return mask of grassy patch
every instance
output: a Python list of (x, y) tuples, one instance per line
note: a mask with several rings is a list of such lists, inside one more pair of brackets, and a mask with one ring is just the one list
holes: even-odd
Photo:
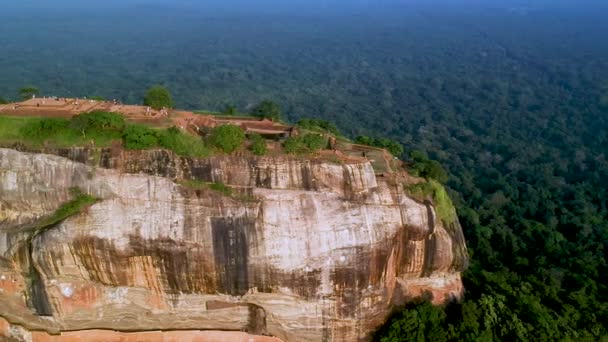
[(286, 153), (293, 154), (301, 155), (306, 154), (322, 149), (326, 148), (328, 145), (328, 138), (321, 134), (315, 133), (309, 133), (302, 135), (288, 138), (283, 144), (283, 148)]
[(32, 147), (40, 147), (47, 144), (57, 147), (88, 146), (93, 141), (97, 147), (106, 147), (111, 146), (112, 141), (121, 139), (121, 133), (114, 131), (110, 132), (100, 131), (84, 135), (76, 129), (70, 127), (70, 121), (66, 119), (56, 118), (20, 117), (0, 116), (0, 144), (7, 146), (16, 143), (20, 143)]
[(37, 230), (40, 230), (58, 223), (69, 217), (79, 213), (85, 208), (99, 201), (99, 199), (94, 197), (87, 194), (83, 194), (80, 190), (76, 188), (72, 188), (71, 191), (73, 199), (70, 201), (65, 203), (58, 208), (52, 215), (41, 222), (37, 225)]
[(23, 140), (23, 138), (20, 133), (21, 130), (26, 123), (34, 119), (35, 118), (22, 118), (6, 116), (0, 116), (0, 143), (12, 143), (19, 142)]
[(69, 120), (60, 118), (20, 117), (0, 116), (0, 145), (8, 146), (16, 143), (20, 143), (30, 147), (40, 147), (47, 145), (58, 147), (89, 146), (92, 142), (98, 147), (110, 147), (114, 141), (121, 141), (126, 149), (164, 148), (172, 151), (181, 156), (198, 157), (207, 157), (213, 152), (199, 137), (187, 134), (174, 127), (166, 129), (155, 129), (139, 124), (133, 124), (125, 125), (124, 120), (120, 114), (103, 112), (92, 112), (79, 115)]
[(226, 196), (232, 196), (233, 194), (233, 192), (231, 188), (222, 183), (210, 183), (209, 186), (210, 189), (215, 191), (221, 193)]
[(159, 145), (174, 152), (179, 155), (193, 157), (207, 157), (212, 153), (212, 149), (205, 144), (200, 137), (194, 136), (189, 134), (185, 134), (175, 127), (173, 127), (159, 131), (158, 136)]
[(439, 182), (431, 179), (430, 181), (415, 184), (405, 187), (406, 193), (413, 198), (421, 202), (428, 199), (432, 200), (434, 204), (436, 214), (443, 222), (447, 226), (455, 222), (457, 218), (456, 212), (454, 206), (445, 189)]

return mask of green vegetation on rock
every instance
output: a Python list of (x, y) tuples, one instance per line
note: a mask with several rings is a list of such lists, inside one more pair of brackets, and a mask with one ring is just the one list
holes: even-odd
[(355, 139), (355, 143), (369, 146), (383, 148), (387, 150), (395, 156), (400, 157), (403, 155), (404, 151), (403, 146), (397, 141), (386, 138), (374, 138), (366, 136), (359, 136)]
[(254, 155), (261, 156), (265, 155), (267, 152), (267, 146), (266, 141), (261, 135), (257, 134), (253, 134), (249, 136), (249, 138), (252, 142), (250, 149)]
[(211, 154), (211, 148), (206, 145), (200, 137), (186, 134), (176, 127), (170, 127), (170, 128), (156, 131), (159, 146), (172, 151), (179, 155), (194, 157), (205, 157)]
[(208, 189), (214, 191), (223, 195), (242, 202), (252, 202), (256, 200), (252, 195), (248, 194), (244, 194), (233, 190), (233, 188), (220, 182), (205, 182), (201, 180), (193, 179), (191, 180), (183, 180), (179, 181), (180, 185), (186, 188), (194, 190), (199, 190)]
[(321, 134), (315, 133), (309, 133), (300, 136), (288, 137), (283, 144), (283, 148), (286, 153), (293, 154), (304, 154), (313, 152), (328, 147), (328, 142), (327, 137)]
[(125, 129), (123, 135), (124, 147), (127, 149), (139, 150), (140, 149), (148, 149), (156, 147), (159, 145), (158, 136), (157, 131), (151, 128), (141, 125), (128, 125)]
[(71, 188), (70, 191), (73, 199), (68, 202), (61, 205), (53, 214), (42, 221), (37, 225), (37, 229), (42, 229), (53, 225), (60, 222), (69, 217), (79, 213), (85, 208), (99, 201), (99, 199), (87, 194), (82, 193), (79, 188)]
[(208, 139), (211, 145), (226, 153), (232, 153), (242, 145), (245, 139), (245, 134), (241, 128), (235, 125), (228, 124), (219, 126), (213, 129)]
[(211, 154), (212, 149), (207, 146), (201, 138), (187, 134), (174, 127), (166, 129), (155, 129), (139, 124), (126, 124), (121, 114), (97, 111), (78, 115), (69, 120), (60, 118), (18, 117), (0, 116), (0, 145), (7, 146), (21, 144), (31, 147), (41, 147), (45, 145), (56, 147), (91, 146), (92, 143), (96, 147), (108, 147), (115, 141), (122, 142), (124, 147), (128, 149), (140, 149), (163, 148), (170, 150), (179, 155), (194, 157), (204, 157)]
[(445, 226), (447, 227), (454, 223), (457, 219), (457, 216), (455, 208), (451, 200), (444, 187), (438, 182), (430, 178), (428, 181), (410, 185), (405, 187), (404, 189), (408, 195), (417, 200), (423, 202), (426, 200), (431, 200), (434, 206), (437, 217), (442, 220)]
[(70, 127), (81, 132), (84, 137), (86, 137), (87, 133), (92, 133), (103, 132), (107, 134), (115, 133), (120, 134), (126, 125), (124, 117), (120, 113), (116, 113), (99, 111), (94, 111), (92, 112), (84, 113), (74, 116), (70, 121)]
[(335, 124), (327, 120), (318, 119), (312, 118), (305, 118), (300, 120), (296, 123), (298, 127), (306, 129), (313, 131), (324, 132), (332, 134), (336, 136), (342, 136)]

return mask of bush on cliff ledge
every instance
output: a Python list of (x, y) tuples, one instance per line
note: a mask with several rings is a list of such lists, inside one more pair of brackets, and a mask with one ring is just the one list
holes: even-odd
[(250, 148), (254, 155), (261, 156), (266, 154), (267, 152), (267, 148), (266, 141), (261, 135), (257, 134), (253, 134), (249, 137), (252, 142)]
[(328, 147), (328, 138), (320, 134), (314, 133), (310, 133), (302, 136), (291, 137), (286, 140), (283, 144), (284, 152), (292, 154), (304, 154), (313, 152)]
[(245, 139), (245, 135), (243, 131), (240, 127), (233, 125), (222, 125), (215, 128), (212, 132), (209, 138), (209, 142), (214, 146), (220, 150), (226, 153), (232, 153), (242, 145)]
[(433, 202), (435, 211), (438, 218), (441, 219), (446, 227), (455, 222), (457, 218), (456, 210), (444, 187), (438, 182), (432, 179), (431, 179), (426, 182), (422, 182), (405, 187), (406, 193), (413, 198), (421, 202), (428, 200)]

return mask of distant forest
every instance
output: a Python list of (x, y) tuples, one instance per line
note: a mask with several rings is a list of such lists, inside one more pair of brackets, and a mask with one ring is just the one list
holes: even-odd
[(46, 95), (69, 96), (101, 96), (133, 103), (141, 102), (145, 88), (158, 83), (171, 90), (177, 107), (220, 111), (230, 104), (245, 112), (265, 98), (280, 104), (288, 121), (295, 122), (304, 116), (332, 120), (346, 136), (388, 137), (404, 144), (404, 159), (415, 149), (440, 162), (450, 175), (447, 186), (459, 213), (472, 259), (470, 268), (464, 273), (465, 300), (440, 309), (424, 303), (413, 304), (393, 317), (377, 335), (380, 341), (526, 340), (608, 341), (608, 39), (608, 21), (602, 13), (584, 9), (534, 10), (511, 8), (446, 10), (416, 9), (385, 13), (321, 16), (243, 16), (217, 17), (168, 9), (142, 8), (108, 14), (89, 12), (31, 13), (27, 16), (0, 14), (0, 97), (17, 99), (19, 87), (36, 86)]

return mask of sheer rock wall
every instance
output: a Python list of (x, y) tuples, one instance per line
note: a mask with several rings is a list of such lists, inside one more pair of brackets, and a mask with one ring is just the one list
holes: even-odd
[[(56, 334), (62, 331), (105, 329), (121, 331), (178, 330), (222, 330), (274, 336), (287, 341), (345, 341), (368, 340), (372, 332), (385, 321), (394, 305), (424, 295), (439, 303), (462, 295), (460, 272), (466, 265), (466, 249), (459, 224), (447, 227), (435, 217), (433, 205), (416, 202), (404, 193), (402, 184), (392, 178), (376, 177), (370, 163), (342, 165), (311, 159), (223, 156), (196, 160), (178, 157), (167, 151), (92, 150), (84, 148), (30, 153), (0, 148), (0, 317), (23, 328)], [(101, 199), (84, 211), (41, 231), (38, 224), (71, 198), (72, 187)], [(232, 194), (184, 185), (183, 179), (222, 183), (232, 188)]]

